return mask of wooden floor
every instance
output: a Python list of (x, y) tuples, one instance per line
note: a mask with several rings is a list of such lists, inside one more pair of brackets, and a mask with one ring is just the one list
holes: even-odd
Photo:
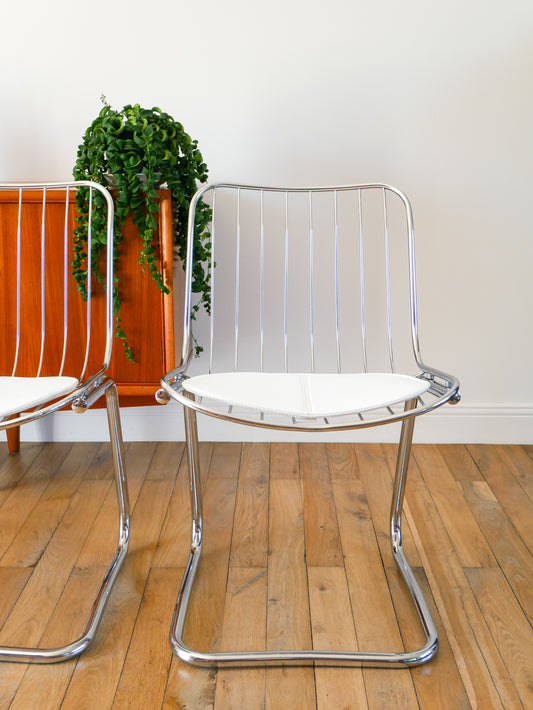
[[(77, 661), (45, 666), (5, 663), (0, 665), (0, 709), (27, 710), (132, 708), (142, 710), (160, 708), (270, 710), (400, 709), (533, 708), (533, 446), (415, 446), (406, 496), (404, 537), (407, 555), (427, 595), (442, 642), (435, 661), (415, 670), (311, 668), (223, 670), (219, 672), (183, 666), (170, 652), (168, 634), (175, 599), (188, 553), (190, 526), (184, 444), (131, 443), (126, 448), (132, 515), (131, 551), (119, 577), (94, 645)], [(414, 648), (422, 634), (394, 566), (388, 543), (388, 513), (395, 448), (388, 445), (264, 444), (203, 444), (206, 544), (186, 640), (203, 648), (301, 647), (388, 649)], [(8, 455), (6, 444), (0, 444), (0, 643), (55, 645), (75, 636), (81, 629), (102, 569), (115, 547), (115, 505), (110, 454), (107, 444), (23, 444), (20, 455)]]

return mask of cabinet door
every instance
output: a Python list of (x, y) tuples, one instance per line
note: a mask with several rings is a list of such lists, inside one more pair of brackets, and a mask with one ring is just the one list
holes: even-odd
[[(136, 363), (132, 364), (126, 359), (121, 341), (115, 338), (108, 375), (117, 382), (121, 406), (155, 404), (154, 393), (158, 389), (161, 376), (174, 367), (174, 321), (173, 294), (163, 295), (147, 272), (144, 276), (137, 261), (140, 247), (140, 239), (130, 217), (124, 228), (118, 270), (122, 306), (120, 313), (123, 328), (134, 353)], [(82, 368), (86, 341), (86, 307), (68, 270), (69, 285), (68, 304), (65, 317), (62, 308), (60, 318), (52, 316), (52, 304), (62, 300), (64, 266), (57, 263), (58, 246), (63, 238), (65, 218), (63, 196), (50, 191), (47, 196), (45, 301), (46, 331), (44, 345), (42, 375), (57, 375), (62, 360), (65, 324), (68, 330), (68, 343), (63, 374), (78, 377)], [(24, 376), (36, 375), (41, 352), (41, 302), (40, 289), (41, 239), (41, 211), (40, 196), (29, 193), (24, 196), (24, 219), (22, 227), (21, 263), (31, 287), (21, 301), (21, 331), (16, 375)], [(0, 194), (0, 375), (12, 375), (16, 346), (16, 242), (9, 236), (16, 233), (18, 206), (18, 191)], [(166, 285), (173, 290), (172, 256), (172, 220), (170, 191), (160, 191), (159, 229), (154, 238), (157, 255)], [(96, 372), (101, 368), (105, 343), (105, 331), (103, 327), (92, 332), (90, 357), (87, 372)], [(95, 287), (91, 305), (91, 321), (105, 323), (105, 302), (103, 288)], [(74, 227), (74, 202), (72, 198), (68, 215), (69, 230)]]

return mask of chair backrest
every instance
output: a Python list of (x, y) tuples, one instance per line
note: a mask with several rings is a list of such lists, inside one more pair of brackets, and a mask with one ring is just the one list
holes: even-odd
[[(113, 202), (108, 190), (95, 183), (80, 181), (76, 182), (27, 184), (0, 184), (0, 335), (2, 342), (0, 349), (0, 375), (15, 376), (74, 376), (81, 382), (104, 371), (109, 364), (113, 335)], [(89, 236), (85, 242), (76, 232), (80, 225), (76, 197), (87, 205), (87, 218), (83, 231)], [(96, 260), (105, 276), (103, 286), (98, 283), (92, 271)], [(95, 243), (96, 239), (108, 242), (101, 254)], [(79, 275), (76, 282), (72, 271), (77, 271)], [(73, 266), (77, 253), (79, 265)]]
[(203, 266), (210, 271), (212, 296), (210, 325), (196, 328), (199, 342), (209, 354), (209, 371), (262, 371), (341, 372), (386, 371), (417, 372), (422, 366), (419, 347), (413, 223), (410, 203), (400, 191), (383, 183), (325, 188), (291, 189), (221, 184), (204, 187), (194, 198), (190, 213), (184, 348), (185, 360), (191, 344), (189, 312), (194, 305), (193, 251), (192, 244), (196, 205), (200, 199), (212, 208), (210, 263)]

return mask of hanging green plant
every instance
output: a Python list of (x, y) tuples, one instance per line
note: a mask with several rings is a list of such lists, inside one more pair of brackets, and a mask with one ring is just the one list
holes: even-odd
[[(119, 111), (112, 108), (102, 96), (105, 105), (87, 130), (79, 147), (73, 173), (75, 180), (92, 180), (112, 189), (115, 201), (115, 223), (114, 256), (116, 266), (120, 257), (120, 244), (123, 240), (121, 229), (130, 213), (140, 238), (139, 263), (144, 274), (147, 269), (162, 293), (170, 293), (157, 266), (154, 244), (154, 231), (157, 227), (158, 199), (157, 189), (164, 186), (171, 191), (172, 199), (174, 242), (177, 255), (185, 265), (187, 242), (187, 225), (189, 206), (199, 184), (207, 181), (207, 168), (195, 141), (185, 132), (183, 126), (158, 108), (145, 109), (138, 105), (128, 105)], [(202, 307), (210, 313), (210, 295), (209, 270), (202, 265), (209, 260), (211, 246), (208, 225), (211, 215), (210, 207), (200, 200), (195, 227), (195, 270), (193, 274), (193, 290), (199, 297), (193, 308), (193, 315)], [(78, 214), (74, 240), (73, 275), (84, 298), (88, 298), (85, 288), (88, 268), (86, 243), (88, 231), (89, 208), (87, 191), (78, 191), (76, 198)], [(98, 220), (99, 209), (92, 210), (92, 238), (93, 256), (91, 269), (100, 281), (103, 277), (99, 270), (99, 254), (106, 244), (105, 225)], [(134, 356), (121, 325), (120, 312), (121, 301), (118, 275), (116, 268), (113, 298), (116, 336), (122, 340), (127, 358), (134, 363)], [(98, 192), (93, 198), (96, 209), (103, 198)], [(196, 345), (197, 354), (203, 349)]]

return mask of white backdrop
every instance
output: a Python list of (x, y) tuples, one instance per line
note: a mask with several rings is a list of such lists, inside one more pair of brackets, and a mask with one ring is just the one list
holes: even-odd
[[(65, 0), (32, 1), (10, 4), (3, 14), (0, 146), (0, 180), (62, 179), (70, 176), (81, 135), (99, 111), (102, 92), (116, 109), (127, 103), (155, 105), (172, 114), (199, 143), (212, 179), (289, 185), (385, 181), (396, 185), (410, 196), (414, 209), (418, 259), (422, 350), (425, 359), (458, 375), (462, 382), (463, 403), (419, 422), (419, 441), (533, 441), (533, 335), (531, 326), (533, 245), (531, 198), (533, 187), (533, 4), (528, 0), (451, 0), (441, 4), (426, 0), (330, 0), (270, 0), (265, 5), (242, 0), (177, 1), (95, 0), (88, 5)], [(122, 411), (126, 438), (172, 438), (177, 426), (165, 409)], [(82, 417), (61, 413), (71, 437), (102, 438), (105, 434), (101, 411)], [(59, 437), (59, 427), (54, 424), (27, 429), (22, 438)], [(229, 430), (215, 422), (204, 424), (205, 437), (226, 438)], [(235, 432), (238, 439), (259, 435), (252, 429)]]

